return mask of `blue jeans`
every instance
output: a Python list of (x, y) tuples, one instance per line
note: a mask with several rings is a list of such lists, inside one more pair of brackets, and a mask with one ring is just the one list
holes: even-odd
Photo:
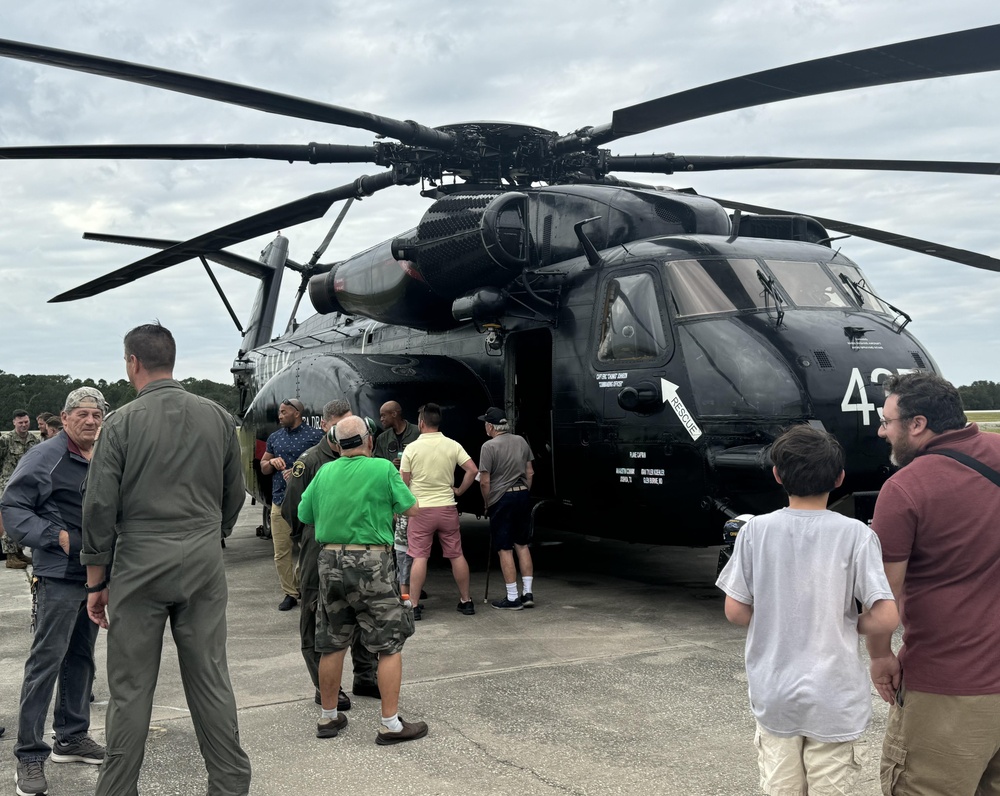
[(90, 697), (95, 672), (94, 649), (99, 627), (89, 619), (86, 608), (87, 598), (83, 582), (44, 577), (39, 577), (35, 589), (36, 604), (35, 633), (25, 666), (21, 695), (17, 742), (14, 749), (15, 756), (22, 762), (47, 760), (51, 750), (43, 738), (46, 721), (54, 690), (56, 694), (53, 725), (57, 741), (65, 743), (87, 735), (90, 724)]

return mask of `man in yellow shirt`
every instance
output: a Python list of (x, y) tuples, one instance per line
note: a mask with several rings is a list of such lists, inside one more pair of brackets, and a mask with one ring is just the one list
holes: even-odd
[[(413, 559), (410, 577), (410, 591), (415, 620), (422, 619), (422, 607), (417, 603), (426, 578), (427, 562), (436, 532), (445, 557), (450, 560), (455, 581), (461, 595), (457, 610), (465, 615), (474, 615), (475, 611), (470, 595), (470, 576), (468, 563), (463, 555), (456, 499), (471, 487), (478, 473), (476, 465), (462, 446), (439, 431), (442, 414), (440, 405), (429, 403), (421, 407), (418, 413), (419, 438), (404, 449), (400, 467), (400, 474), (417, 499), (420, 507), (416, 515), (410, 519), (408, 527), (409, 556)], [(458, 487), (453, 486), (456, 466), (464, 471), (463, 480)]]

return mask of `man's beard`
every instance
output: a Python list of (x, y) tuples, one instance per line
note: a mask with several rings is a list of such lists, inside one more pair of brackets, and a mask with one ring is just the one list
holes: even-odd
[(912, 462), (918, 453), (918, 448), (912, 446), (907, 438), (902, 438), (895, 444), (890, 443), (890, 460), (893, 465), (901, 468)]

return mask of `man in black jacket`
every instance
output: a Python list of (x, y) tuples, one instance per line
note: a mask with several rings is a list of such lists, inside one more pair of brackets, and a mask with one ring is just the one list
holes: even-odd
[[(45, 445), (37, 445), (23, 455), (6, 488), (0, 506), (5, 527), (14, 540), (31, 548), (35, 582), (32, 588), (36, 606), (34, 636), (24, 672), (15, 755), (17, 759), (17, 793), (26, 796), (48, 792), (43, 766), (50, 753), (54, 762), (103, 763), (106, 750), (89, 737), (91, 692), (95, 670), (94, 647), (98, 630), (87, 615), (86, 571), (79, 559), (82, 542), (82, 485), (86, 479), (94, 443), (103, 421), (107, 403), (98, 389), (84, 386), (68, 394), (62, 414), (64, 432)], [(51, 749), (43, 738), (49, 707), (57, 681), (61, 691), (54, 712), (55, 745)]]

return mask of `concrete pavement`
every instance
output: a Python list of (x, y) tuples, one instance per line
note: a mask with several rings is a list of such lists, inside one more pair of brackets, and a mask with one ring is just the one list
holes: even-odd
[[(314, 738), (318, 709), (298, 648), (297, 611), (277, 612), (281, 597), (268, 543), (254, 537), (260, 509), (248, 507), (225, 552), (229, 577), (229, 662), (239, 710), (242, 740), (254, 767), (252, 793), (258, 796), (334, 792), (384, 794), (664, 794), (718, 796), (759, 793), (743, 662), (744, 631), (726, 623), (714, 581), (717, 551), (638, 546), (543, 531), (535, 546), (537, 608), (517, 612), (499, 611), (483, 604), (487, 535), (485, 521), (463, 521), (463, 536), (472, 571), (477, 614), (470, 618), (456, 612), (457, 593), (448, 568), (432, 559), (424, 617), (404, 649), (400, 715), (430, 724), (426, 739), (393, 747), (377, 747), (378, 701), (355, 697), (349, 725), (336, 739)], [(180, 682), (175, 651), (168, 632), (140, 789), (141, 794), (189, 796), (205, 792), (205, 775)], [(0, 723), (9, 729), (0, 743), (0, 781), (13, 791), (15, 764), (12, 751), (23, 662), (29, 646), (30, 599), (24, 573), (0, 568)], [(97, 770), (89, 765), (47, 763), (50, 795), (92, 794)], [(887, 708), (876, 696), (869, 757), (858, 796), (878, 795), (878, 756)], [(106, 698), (104, 633), (100, 634), (93, 734), (102, 741)], [(490, 598), (502, 596), (502, 580), (494, 561)]]

